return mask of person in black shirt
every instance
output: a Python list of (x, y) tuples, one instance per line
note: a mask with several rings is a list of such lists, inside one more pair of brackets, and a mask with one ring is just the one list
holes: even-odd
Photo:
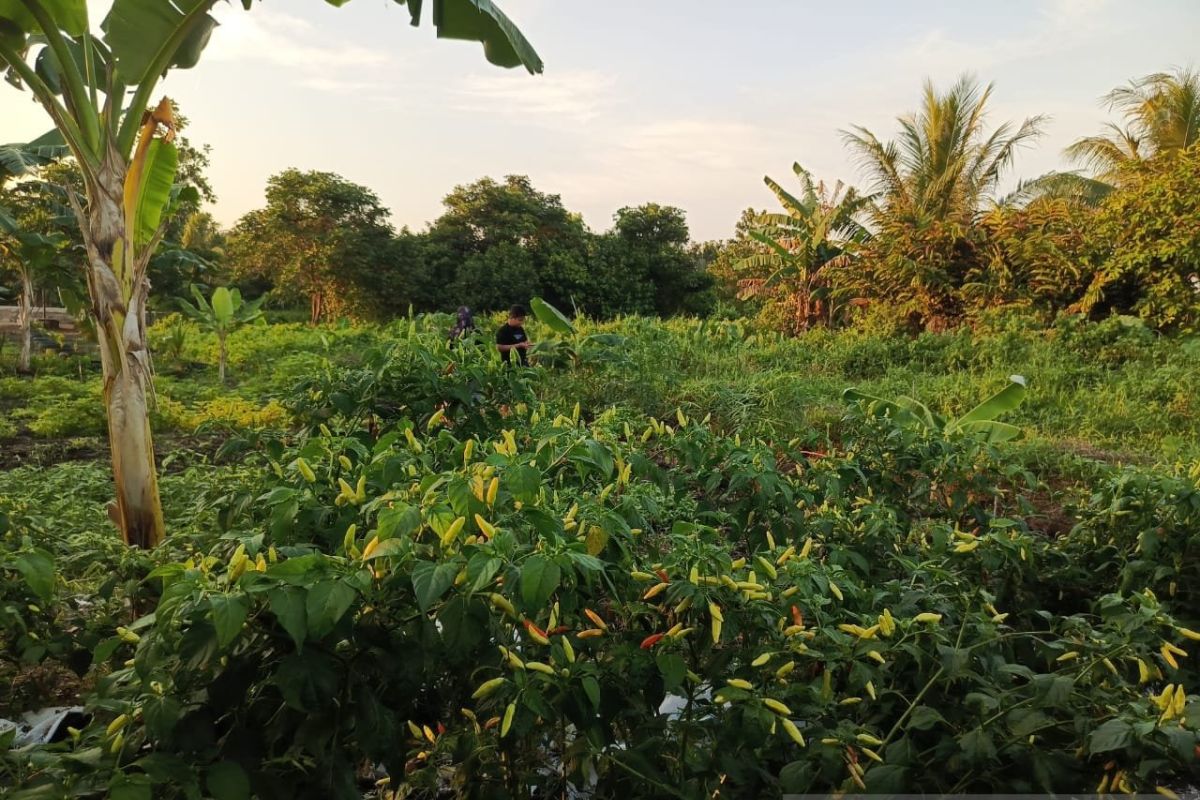
[(498, 329), (496, 336), (496, 342), (502, 358), (506, 364), (510, 364), (512, 351), (517, 351), (521, 366), (528, 366), (527, 350), (532, 346), (527, 337), (523, 324), (527, 314), (523, 306), (515, 305), (511, 308), (507, 322)]

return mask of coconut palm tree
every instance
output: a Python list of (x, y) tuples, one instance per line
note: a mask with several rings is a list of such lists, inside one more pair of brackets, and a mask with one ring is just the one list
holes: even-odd
[(873, 237), (864, 247), (858, 269), (851, 277), (860, 297), (885, 300), (892, 313), (907, 317), (910, 326), (936, 328), (950, 323), (963, 312), (959, 290), (979, 259), (980, 241), (979, 216), (993, 201), (996, 188), (1012, 164), (1019, 149), (1041, 136), (1044, 118), (1036, 115), (1016, 124), (1007, 121), (989, 130), (987, 117), (992, 85), (983, 86), (966, 74), (943, 94), (927, 80), (918, 111), (899, 117), (900, 133), (895, 140), (886, 143), (860, 125), (843, 132), (843, 138), (871, 179), (872, 201), (869, 211)]
[(1041, 197), (1063, 197), (1094, 206), (1125, 182), (1131, 168), (1159, 155), (1188, 149), (1200, 142), (1200, 72), (1192, 68), (1177, 68), (1171, 72), (1158, 72), (1134, 80), (1109, 92), (1102, 100), (1107, 110), (1120, 112), (1124, 124), (1108, 122), (1101, 133), (1079, 139), (1065, 150), (1066, 157), (1081, 167), (1081, 171), (1053, 172), (1022, 184), (1005, 202), (1022, 203)]
[(1004, 173), (1010, 169), (1018, 149), (1042, 135), (1044, 116), (1029, 117), (1016, 126), (1006, 121), (988, 133), (986, 123), (992, 85), (981, 86), (971, 75), (963, 75), (946, 93), (939, 93), (932, 83), (926, 80), (920, 110), (898, 118), (900, 133), (896, 140), (885, 143), (861, 125), (843, 132), (843, 138), (873, 182), (876, 215), (894, 220), (903, 219), (919, 225), (937, 222), (969, 224), (992, 196)]
[(1162, 153), (1187, 149), (1200, 141), (1200, 73), (1193, 69), (1178, 68), (1172, 72), (1159, 72), (1135, 80), (1110, 92), (1104, 99), (1107, 109), (1120, 112), (1125, 121), (1125, 127), (1109, 122), (1104, 133), (1075, 141), (1065, 152), (1068, 157), (1093, 173), (1096, 178), (1115, 184), (1120, 182), (1120, 174), (1129, 166)]

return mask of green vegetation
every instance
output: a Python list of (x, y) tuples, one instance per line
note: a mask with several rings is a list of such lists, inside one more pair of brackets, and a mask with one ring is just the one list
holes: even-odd
[[(1104, 781), (1145, 791), (1179, 786), (1190, 776), (1198, 737), (1192, 698), (1200, 492), (1196, 341), (1156, 336), (1137, 319), (1064, 320), (1049, 330), (1018, 314), (999, 317), (988, 327), (901, 338), (887, 332), (813, 330), (794, 339), (753, 331), (740, 322), (562, 320), (538, 302), (534, 358), (563, 366), (505, 369), (491, 348), (446, 341), (447, 316), (405, 318), (385, 326), (252, 325), (229, 334), (230, 386), (217, 386), (217, 335), (190, 326), (176, 366), (159, 379), (158, 433), (173, 442), (162, 483), (169, 539), (151, 552), (125, 549), (106, 518), (109, 474), (94, 461), (0, 471), (4, 628), (2, 715), (81, 692), (94, 720), (73, 739), (0, 755), (0, 775), (29, 790), (244, 797), (432, 795), (449, 787), (465, 798), (578, 789), (600, 795), (708, 797), (720, 784), (737, 795), (830, 790), (1083, 790)], [(25, 437), (62, 397), (95, 398), (94, 378), (5, 379), (6, 415)], [(987, 404), (1004, 435), (980, 437), (953, 420), (998, 390), (1006, 401)], [(842, 400), (846, 386), (880, 397), (912, 396), (917, 417)], [(1005, 385), (1013, 372), (1028, 379), (1022, 404)], [(181, 323), (170, 317), (148, 332), (153, 342)]]
[[(179, 127), (174, 103), (164, 96), (155, 106), (152, 97), (169, 70), (196, 67), (218, 23), (209, 13), (218, 0), (195, 0), (181, 4), (149, 4), (141, 0), (114, 0), (95, 31), (85, 0), (25, 0), (0, 4), (0, 59), (12, 86), (29, 93), (46, 111), (54, 130), (48, 135), (69, 150), (82, 181), (82, 191), (68, 186), (67, 199), (83, 239), (89, 318), (99, 344), (115, 493), (112, 513), (129, 545), (149, 548), (165, 536), (147, 399), (152, 377), (145, 333), (150, 284), (148, 270), (173, 216), (199, 199), (195, 192), (176, 185), (181, 156), (175, 140)], [(528, 42), (498, 7), (480, 0), (437, 0), (432, 10), (433, 24), (441, 36), (481, 42), (488, 61), (504, 67), (524, 66), (531, 73), (541, 72), (542, 62)], [(413, 25), (421, 22), (422, 2), (400, 2), (409, 6)], [(250, 11), (254, 0), (244, 0), (243, 7)]]
[[(1138, 79), (1107, 98), (1124, 123), (1068, 149), (1085, 172), (1047, 174), (998, 197), (1018, 150), (1038, 138), (1043, 120), (990, 124), (991, 88), (965, 76), (944, 92), (929, 84), (891, 142), (855, 125), (843, 138), (868, 171), (868, 189), (823, 185), (797, 164), (798, 193), (767, 177), (781, 212), (744, 211), (731, 242), (692, 243), (684, 210), (652, 202), (620, 209), (602, 233), (522, 175), (456, 186), (427, 230), (395, 232), (377, 195), (332, 173), (288, 169), (268, 181), (265, 205), (223, 232), (205, 211), (207, 151), (176, 137), (184, 124), (171, 100), (150, 101), (165, 72), (195, 66), (215, 26), (209, 1), (117, 0), (96, 33), (83, 0), (0, 0), (0, 63), (47, 111), (55, 130), (33, 143), (0, 146), (0, 221), (4, 293), (18, 299), (21, 346), (0, 354), (0, 716), (62, 702), (83, 704), (85, 721), (38, 745), (0, 729), (0, 783), (16, 798), (242, 798), (751, 797), (801, 792), (1158, 792), (1168, 797), (1195, 779), (1200, 740), (1196, 642), (1200, 640), (1200, 166), (1197, 73), (1183, 69)], [(539, 72), (542, 63), (513, 24), (487, 0), (432, 1), (438, 35), (482, 42), (489, 62)], [(533, 367), (506, 366), (488, 340), (501, 308), (529, 301)], [(82, 329), (35, 353), (31, 315), (36, 290), (79, 310)], [(450, 340), (446, 312), (464, 304), (480, 314), (481, 330)], [(419, 23), (423, 3), (401, 1)], [(149, 307), (172, 311), (148, 325)]]

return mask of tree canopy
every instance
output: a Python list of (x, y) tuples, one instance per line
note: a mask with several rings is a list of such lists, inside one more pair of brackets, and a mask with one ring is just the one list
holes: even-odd
[(378, 282), (377, 263), (386, 257), (393, 233), (386, 210), (372, 191), (331, 173), (290, 169), (269, 178), (266, 192), (267, 206), (244, 215), (229, 235), (227, 247), (231, 272), (235, 279), (265, 279), (276, 296), (285, 301), (308, 301), (313, 324), (328, 316), (369, 314), (374, 308), (378, 291), (384, 289)]

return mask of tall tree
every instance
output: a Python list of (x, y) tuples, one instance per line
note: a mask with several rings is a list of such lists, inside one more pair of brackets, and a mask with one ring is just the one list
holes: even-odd
[(895, 141), (883, 143), (868, 129), (858, 126), (842, 133), (845, 141), (871, 179), (878, 212), (891, 218), (906, 219), (918, 224), (934, 222), (970, 223), (994, 194), (1002, 177), (1009, 170), (1020, 147), (1038, 138), (1043, 131), (1044, 116), (1029, 117), (1017, 126), (1005, 121), (989, 133), (985, 126), (993, 85), (981, 86), (973, 77), (964, 75), (945, 93), (939, 93), (930, 80), (924, 86), (921, 108), (898, 118), (900, 133)]
[(1043, 117), (1031, 117), (1016, 125), (1006, 122), (988, 132), (986, 121), (992, 85), (982, 86), (966, 75), (943, 94), (926, 81), (920, 109), (899, 118), (900, 134), (896, 141), (884, 143), (866, 128), (856, 127), (842, 135), (872, 181), (873, 201), (870, 211), (874, 237), (864, 253), (858, 281), (865, 297), (885, 298), (890, 310), (908, 316), (912, 325), (938, 327), (948, 324), (963, 311), (957, 291), (979, 257), (980, 235), (976, 222), (1021, 148), (1041, 135)]
[[(218, 0), (177, 0), (173, 1), (115, 0), (100, 27), (104, 35), (93, 33), (87, 0), (0, 0), (0, 63), (9, 70), (13, 82), (30, 91), (46, 111), (77, 160), (84, 176), (86, 199), (72, 199), (87, 250), (87, 273), (92, 316), (99, 340), (116, 496), (110, 515), (130, 545), (153, 546), (163, 538), (164, 529), (147, 403), (151, 373), (145, 335), (145, 311), (149, 289), (146, 271), (163, 232), (161, 224), (178, 164), (175, 114), (168, 98), (151, 106), (159, 80), (169, 69), (195, 67), (217, 24), (209, 13)], [(490, 0), (433, 0), (433, 19), (440, 36), (482, 41), (488, 61), (505, 66), (523, 65), (533, 73), (541, 70), (541, 61), (519, 31)], [(414, 25), (420, 21), (422, 2), (397, 0), (408, 5)], [(333, 5), (343, 5), (345, 0), (326, 0)], [(242, 0), (248, 10), (254, 0)]]
[(627, 284), (631, 293), (642, 298), (637, 307), (619, 310), (670, 316), (676, 314), (707, 314), (715, 302), (712, 277), (688, 250), (690, 235), (685, 212), (677, 207), (648, 203), (639, 206), (623, 207), (616, 212), (608, 249), (608, 269), (610, 282)]
[(18, 322), (20, 341), (17, 369), (27, 373), (31, 367), (32, 345), (32, 320), (34, 303), (35, 275), (54, 262), (65, 243), (59, 235), (36, 231), (37, 217), (45, 217), (45, 209), (29, 202), (29, 194), (24, 192), (26, 202), (21, 202), (20, 195), (9, 194), (6, 189), (16, 178), (32, 175), (39, 169), (66, 155), (66, 148), (61, 145), (61, 138), (52, 133), (30, 143), (0, 145), (0, 272), (8, 271), (16, 276), (20, 287), (17, 294)]
[(1122, 185), (1103, 202), (1090, 224), (1089, 235), (1097, 251), (1097, 269), (1076, 307), (1083, 312), (1101, 311), (1135, 313), (1156, 327), (1193, 332), (1200, 331), (1200, 190), (1200, 147), (1165, 152), (1123, 175)]
[(440, 276), (451, 289), (435, 300), (436, 307), (448, 310), (464, 304), (480, 310), (494, 310), (529, 301), (531, 297), (542, 293), (549, 302), (567, 308), (587, 294), (586, 256), (587, 232), (580, 218), (565, 208), (559, 195), (538, 191), (527, 176), (509, 175), (501, 182), (488, 177), (456, 188), (443, 199), (446, 210), (430, 227), (427, 237), (428, 266), (432, 274)]
[(1125, 86), (1115, 88), (1103, 100), (1109, 110), (1119, 112), (1125, 124), (1108, 123), (1103, 134), (1081, 138), (1066, 150), (1068, 156), (1093, 173), (1095, 178), (1113, 184), (1120, 183), (1123, 171), (1131, 165), (1164, 153), (1186, 150), (1200, 141), (1200, 73), (1193, 69), (1178, 68), (1173, 72), (1154, 73), (1131, 81)]
[(379, 263), (384, 257), (393, 234), (387, 212), (374, 192), (331, 173), (290, 169), (269, 178), (266, 194), (267, 207), (244, 214), (228, 237), (227, 250), (232, 275), (237, 279), (256, 278), (268, 280), (276, 297), (287, 302), (308, 302), (311, 324), (342, 315), (367, 316), (377, 307)]

